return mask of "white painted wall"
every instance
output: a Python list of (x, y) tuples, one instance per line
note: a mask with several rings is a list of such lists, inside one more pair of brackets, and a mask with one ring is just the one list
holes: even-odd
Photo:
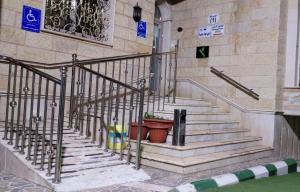
[(251, 130), (251, 135), (254, 135), (262, 137), (262, 143), (263, 145), (273, 147), (274, 142), (275, 128), (275, 117), (274, 112), (266, 113), (268, 112), (262, 112), (258, 111), (256, 112), (252, 111), (254, 112), (247, 112), (243, 113), (242, 122), (242, 127), (246, 128)]

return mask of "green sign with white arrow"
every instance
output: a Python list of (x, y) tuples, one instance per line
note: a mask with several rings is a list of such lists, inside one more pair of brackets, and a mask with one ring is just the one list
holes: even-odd
[(209, 56), (209, 46), (199, 46), (201, 47), (197, 47), (196, 52), (196, 58), (208, 58)]

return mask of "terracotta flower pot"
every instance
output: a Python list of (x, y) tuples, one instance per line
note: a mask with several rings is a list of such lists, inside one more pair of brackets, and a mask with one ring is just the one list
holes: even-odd
[(165, 143), (166, 141), (166, 140), (169, 130), (172, 128), (173, 122), (174, 121), (166, 120), (148, 119), (144, 120), (144, 121), (146, 125), (149, 129), (150, 137), (150, 142), (153, 143)]
[(147, 127), (149, 125), (147, 124), (151, 124), (155, 123), (156, 124), (169, 125), (169, 130), (167, 131), (171, 131), (171, 130), (173, 126), (174, 121), (173, 120), (169, 120), (153, 119), (144, 119), (144, 123), (145, 123)]
[[(138, 123), (132, 122), (131, 127), (131, 129), (130, 138), (134, 140), (137, 140), (137, 133), (138, 127)], [(142, 129), (141, 140), (146, 140), (147, 135), (148, 131), (148, 128), (144, 122), (142, 125)]]

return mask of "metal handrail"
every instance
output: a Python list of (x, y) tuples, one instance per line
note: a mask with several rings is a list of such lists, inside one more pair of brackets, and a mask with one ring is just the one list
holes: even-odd
[[(145, 57), (149, 57), (155, 55), (164, 55), (172, 53), (175, 53), (171, 51), (171, 52), (151, 53), (143, 53), (126, 55), (109, 57), (92, 59), (78, 60), (77, 59), (77, 64), (86, 65), (95, 64), (101, 62), (111, 62), (121, 60), (131, 59), (135, 59)], [(73, 62), (71, 61), (66, 62), (50, 63), (39, 62), (24, 60), (15, 60), (36, 68), (49, 69), (57, 69), (62, 66), (69, 67), (71, 67)]]
[(91, 73), (100, 77), (104, 79), (112, 82), (117, 84), (121, 86), (132, 90), (138, 93), (140, 93), (140, 90), (136, 88), (131, 86), (119, 81), (104, 75), (92, 70), (85, 67), (81, 65), (76, 63), (76, 66)]
[(213, 67), (210, 68), (212, 73), (224, 80), (235, 87), (241, 91), (245, 93), (251, 97), (257, 100), (259, 100), (259, 95), (253, 91), (253, 90), (246, 87), (233, 79), (226, 75), (221, 71), (220, 71)]
[[(61, 84), (61, 80), (58, 79), (44, 72), (34, 68), (30, 65), (28, 65), (18, 60), (14, 59), (10, 57), (5, 57), (7, 56), (0, 55), (0, 59), (9, 62), (6, 64), (11, 63), (12, 63), (20, 66), (28, 70), (41, 76), (54, 82), (58, 84)], [(3, 63), (5, 63), (4, 61)]]

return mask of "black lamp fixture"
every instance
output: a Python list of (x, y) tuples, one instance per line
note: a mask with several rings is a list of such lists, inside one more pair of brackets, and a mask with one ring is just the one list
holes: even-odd
[(138, 2), (133, 8), (133, 18), (135, 22), (137, 22), (141, 21), (142, 9), (143, 8), (139, 7)]

